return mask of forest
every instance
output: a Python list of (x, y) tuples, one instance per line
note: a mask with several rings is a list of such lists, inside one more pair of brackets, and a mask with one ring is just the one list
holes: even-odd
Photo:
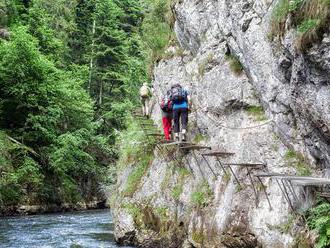
[(138, 89), (143, 82), (150, 80), (150, 68), (157, 57), (172, 38), (166, 14), (169, 7), (166, 1), (153, 2), (134, 0), (80, 0), (74, 1), (56, 0), (52, 1), (44, 0), (0, 0), (0, 7), (0, 150), (0, 208), (19, 205), (76, 203), (83, 201), (87, 202), (103, 197), (105, 185), (113, 183), (115, 179), (111, 172), (118, 157), (118, 134), (128, 125), (130, 112), (138, 105)]

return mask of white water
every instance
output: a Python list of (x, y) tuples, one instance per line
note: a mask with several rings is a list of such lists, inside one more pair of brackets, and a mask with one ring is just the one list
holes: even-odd
[(100, 248), (105, 247), (110, 248), (119, 247), (114, 243), (113, 229), (113, 225), (110, 212), (109, 210), (100, 210), (96, 211), (88, 211), (72, 213), (42, 215), (0, 218), (0, 248), (66, 248), (79, 248), (77, 247)]

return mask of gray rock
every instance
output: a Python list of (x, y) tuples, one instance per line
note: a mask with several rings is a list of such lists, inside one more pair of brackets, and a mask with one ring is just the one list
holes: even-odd
[(6, 30), (8, 29), (0, 28), (0, 39), (9, 39), (10, 38), (10, 34), (9, 31)]
[[(313, 45), (304, 55), (295, 49), (295, 31), (289, 29), (290, 17), (287, 21), (287, 31), (285, 37), (275, 42), (271, 42), (268, 37), (272, 9), (276, 3), (270, 0), (242, 1), (214, 0), (181, 0), (175, 6), (177, 20), (175, 30), (180, 46), (187, 50), (184, 57), (177, 57), (160, 61), (154, 69), (153, 83), (156, 98), (163, 94), (173, 83), (180, 83), (192, 93), (194, 109), (190, 115), (189, 138), (193, 141), (195, 134), (203, 134), (204, 138), (200, 144), (235, 153), (232, 157), (223, 158), (223, 162), (266, 162), (268, 171), (293, 174), (297, 173), (285, 156), (290, 148), (301, 154), (309, 161), (311, 168), (324, 169), (323, 173), (329, 175), (330, 163), (330, 89), (329, 85), (330, 45), (330, 34), (325, 34), (321, 43)], [(166, 207), (187, 230), (183, 240), (187, 240), (196, 247), (251, 247), (281, 248), (293, 246), (294, 239), (291, 235), (282, 233), (274, 227), (285, 223), (291, 211), (275, 181), (266, 179), (267, 193), (273, 208), (271, 212), (265, 195), (258, 191), (258, 202), (255, 196), (245, 169), (237, 167), (233, 168), (244, 188), (238, 188), (233, 177), (228, 178), (223, 172), (214, 158), (209, 158), (208, 163), (200, 157), (198, 152), (196, 157), (191, 153), (181, 154), (177, 150), (174, 155), (185, 155), (181, 166), (192, 169), (193, 174), (185, 179), (179, 199), (173, 199), (172, 191), (181, 178), (175, 170), (164, 187), (163, 180), (170, 169), (170, 164), (159, 156), (155, 160), (144, 177), (138, 190), (130, 201), (140, 202), (147, 198), (152, 208)], [(213, 194), (200, 209), (195, 207), (192, 199), (192, 192), (198, 192), (206, 182)], [(239, 59), (245, 70), (240, 76), (232, 71), (233, 63), (224, 56), (229, 52)], [(152, 114), (155, 123), (160, 123), (160, 109), (156, 104)], [(296, 201), (293, 207), (304, 208), (311, 203)], [(257, 106), (264, 108), (264, 112), (248, 111)], [(128, 172), (123, 172), (118, 178), (122, 178)], [(259, 173), (259, 169), (251, 173)]]

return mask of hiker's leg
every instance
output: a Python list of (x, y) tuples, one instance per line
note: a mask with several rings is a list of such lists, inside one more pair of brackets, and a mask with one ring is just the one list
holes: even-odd
[(141, 100), (142, 108), (142, 113), (144, 117), (146, 115), (145, 108), (145, 100), (142, 96)]
[(179, 124), (180, 118), (180, 109), (175, 109), (174, 111), (173, 109), (173, 114), (174, 126), (175, 140), (178, 136), (179, 138), (180, 126), (180, 122)]
[(150, 112), (149, 114), (149, 108), (150, 100), (148, 96), (145, 100), (145, 107), (146, 111), (145, 109), (146, 113), (146, 116), (149, 116)]
[(182, 132), (185, 133), (187, 129), (188, 121), (188, 109), (181, 109), (181, 118)]
[(169, 136), (170, 126), (171, 125), (169, 119), (170, 118), (164, 117), (162, 119), (163, 127), (165, 138), (166, 140), (170, 140), (170, 134)]
[(173, 126), (172, 122), (173, 118), (173, 115), (170, 115), (170, 117), (168, 117), (169, 123), (169, 130), (170, 136), (172, 134), (173, 130)]

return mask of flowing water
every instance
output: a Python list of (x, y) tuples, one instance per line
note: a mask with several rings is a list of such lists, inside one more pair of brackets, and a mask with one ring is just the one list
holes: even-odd
[(28, 216), (14, 217), (0, 218), (0, 248), (63, 248), (78, 248), (82, 247), (91, 248), (100, 248), (105, 247), (110, 248), (119, 247), (114, 243), (113, 229), (113, 225), (110, 212), (109, 210), (99, 210), (95, 211), (88, 211), (71, 213)]

